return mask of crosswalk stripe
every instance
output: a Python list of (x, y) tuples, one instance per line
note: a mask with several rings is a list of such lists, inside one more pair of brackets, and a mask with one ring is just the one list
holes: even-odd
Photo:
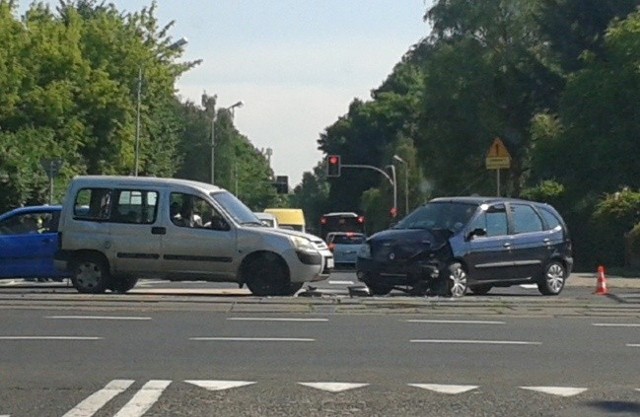
[(285, 322), (327, 322), (330, 321), (326, 318), (279, 318), (257, 317), (231, 317), (226, 320), (233, 321), (250, 321)]
[(202, 388), (212, 391), (218, 391), (245, 386), (251, 385), (257, 383), (250, 381), (240, 381), (218, 380), (186, 380), (183, 382), (190, 384), (198, 386)]
[(574, 396), (587, 391), (587, 388), (568, 387), (546, 386), (522, 386), (519, 388), (523, 389), (528, 390), (565, 397)]
[(170, 380), (149, 380), (132, 398), (114, 417), (141, 417), (148, 411), (159, 398), (162, 393), (171, 382)]
[(458, 385), (436, 384), (418, 384), (412, 383), (408, 386), (411, 386), (436, 392), (438, 393), (451, 394), (458, 394), (470, 391), (478, 388), (478, 386), (470, 385)]
[(370, 385), (366, 383), (347, 383), (325, 382), (299, 382), (298, 384), (309, 387), (325, 391), (334, 392), (339, 392), (362, 387)]
[(113, 380), (107, 384), (104, 388), (94, 393), (81, 402), (75, 407), (64, 415), (63, 417), (90, 417), (101, 408), (109, 401), (119, 394), (123, 392), (134, 383), (134, 380)]
[(74, 320), (130, 320), (134, 321), (141, 320), (151, 320), (151, 317), (126, 316), (45, 316), (46, 319)]
[(353, 285), (354, 283), (353, 281), (345, 280), (330, 280), (329, 279), (328, 284), (333, 285)]
[(286, 338), (264, 337), (192, 337), (188, 340), (199, 341), (221, 341), (244, 342), (246, 341), (251, 342), (313, 342), (316, 340), (312, 338)]
[(503, 325), (507, 323), (503, 321), (492, 321), (470, 320), (447, 320), (425, 319), (409, 319), (405, 322), (412, 323), (417, 323), (440, 324), (470, 324)]

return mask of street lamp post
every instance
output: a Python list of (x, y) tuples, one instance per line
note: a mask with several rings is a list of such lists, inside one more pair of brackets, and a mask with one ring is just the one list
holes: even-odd
[[(140, 124), (141, 114), (141, 97), (143, 77), (143, 67), (140, 63), (138, 66), (137, 92), (136, 103), (136, 122), (135, 145), (135, 151), (134, 174), (137, 178), (139, 171), (140, 149), (140, 134), (141, 128)], [(187, 38), (183, 37), (166, 48), (169, 50), (175, 50), (187, 44), (188, 42)]]
[(405, 215), (408, 215), (409, 211), (409, 201), (408, 186), (409, 168), (408, 163), (398, 155), (394, 155), (393, 158), (394, 159), (399, 162), (403, 163), (405, 166)]
[(395, 167), (392, 163), (391, 165), (387, 165), (387, 167), (391, 169), (392, 176), (393, 196), (393, 207), (394, 211), (397, 211), (397, 187), (396, 172)]
[[(214, 107), (213, 116), (211, 122), (211, 162), (210, 166), (211, 170), (210, 175), (212, 185), (215, 185), (215, 169), (214, 171), (215, 165), (215, 130), (216, 112)], [(238, 107), (242, 107), (245, 103), (241, 100), (226, 108), (225, 109), (231, 112), (233, 118), (234, 115), (234, 109)]]

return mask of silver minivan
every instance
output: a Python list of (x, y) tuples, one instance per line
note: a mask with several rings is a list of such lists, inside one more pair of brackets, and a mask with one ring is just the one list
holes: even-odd
[(78, 176), (73, 179), (67, 191), (59, 224), (60, 248), (56, 255), (56, 267), (70, 271), (73, 285), (80, 293), (125, 292), (133, 288), (139, 278), (156, 278), (174, 280), (197, 280), (223, 282), (236, 282), (241, 286), (246, 284), (254, 295), (292, 295), (305, 283), (326, 279), (333, 268), (333, 257), (324, 241), (313, 235), (265, 226), (248, 207), (227, 190), (205, 183), (169, 178), (113, 176)]

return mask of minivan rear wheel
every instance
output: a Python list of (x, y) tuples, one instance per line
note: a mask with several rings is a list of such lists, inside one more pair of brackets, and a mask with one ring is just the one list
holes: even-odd
[(122, 277), (120, 278), (113, 278), (110, 289), (114, 292), (118, 293), (123, 294), (134, 288), (138, 281), (138, 277)]
[(274, 254), (265, 253), (251, 259), (244, 269), (245, 282), (252, 293), (257, 296), (270, 296), (291, 295), (290, 291), (294, 289), (290, 281), (288, 269), (284, 262)]
[(72, 274), (71, 279), (73, 285), (79, 293), (84, 293), (95, 294), (104, 293), (110, 285), (111, 278), (108, 265), (106, 261), (98, 256), (94, 255), (84, 255), (76, 259), (72, 262), (71, 271)]
[(544, 295), (558, 295), (563, 290), (567, 275), (567, 271), (564, 265), (558, 261), (552, 261), (544, 268), (544, 274), (540, 278), (537, 285), (540, 293)]

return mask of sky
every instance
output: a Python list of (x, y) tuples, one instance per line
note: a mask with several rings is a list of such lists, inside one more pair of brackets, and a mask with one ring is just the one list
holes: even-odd
[[(381, 85), (406, 52), (429, 33), (429, 28), (423, 17), (432, 0), (157, 0), (157, 16), (161, 26), (176, 21), (168, 33), (174, 39), (187, 38), (182, 61), (202, 59), (202, 63), (179, 78), (176, 87), (181, 98), (200, 104), (202, 94), (217, 95), (217, 107), (228, 107), (241, 100), (245, 105), (234, 110), (234, 124), (258, 149), (272, 149), (271, 164), (275, 175), (288, 175), (290, 187), (300, 184), (304, 171), (311, 171), (323, 157), (316, 143), (322, 133), (348, 111), (349, 105), (354, 99), (371, 100), (370, 92)], [(106, 0), (122, 11), (136, 11), (151, 4), (151, 0)], [(27, 2), (21, 2), (22, 9), (27, 7)], [(58, 1), (50, 0), (49, 4), (57, 5)]]

